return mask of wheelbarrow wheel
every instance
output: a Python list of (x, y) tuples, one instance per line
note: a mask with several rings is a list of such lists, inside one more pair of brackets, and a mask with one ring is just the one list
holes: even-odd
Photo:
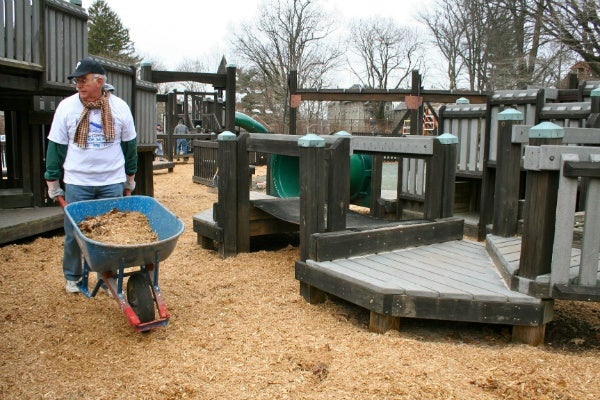
[(127, 283), (127, 299), (130, 305), (142, 323), (152, 321), (155, 319), (155, 313), (153, 296), (151, 290), (147, 277), (142, 273), (135, 273), (130, 276)]

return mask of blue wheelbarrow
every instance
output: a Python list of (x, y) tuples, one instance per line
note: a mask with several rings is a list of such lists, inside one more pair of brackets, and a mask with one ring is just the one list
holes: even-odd
[[(169, 256), (175, 248), (178, 237), (184, 232), (184, 223), (151, 196), (126, 196), (118, 198), (83, 201), (66, 204), (62, 198), (59, 201), (68, 219), (74, 227), (74, 236), (81, 250), (84, 259), (82, 279), (79, 284), (80, 291), (89, 298), (95, 296), (103, 283), (114, 298), (136, 332), (142, 332), (167, 325), (170, 315), (164, 302), (158, 282), (159, 274), (159, 264)], [(89, 239), (79, 229), (78, 224), (87, 217), (101, 216), (116, 208), (123, 212), (140, 212), (146, 216), (152, 230), (158, 235), (158, 241), (141, 244), (121, 245), (105, 243)], [(100, 275), (98, 281), (90, 293), (88, 279), (90, 272), (96, 272)], [(124, 277), (128, 277), (126, 285), (126, 296), (123, 290)]]

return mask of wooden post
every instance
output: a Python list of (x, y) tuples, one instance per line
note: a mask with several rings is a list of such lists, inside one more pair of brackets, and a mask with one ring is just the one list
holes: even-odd
[(297, 135), (297, 108), (295, 104), (292, 104), (292, 96), (296, 96), (297, 86), (297, 71), (292, 69), (288, 77), (288, 81), (290, 98), (290, 102), (289, 107), (290, 105), (289, 128), (289, 134), (293, 135)]
[[(380, 201), (381, 197), (382, 186), (383, 164), (383, 155), (379, 154), (372, 154), (371, 182), (370, 183), (371, 187), (370, 196), (370, 215), (379, 218), (383, 218), (384, 211)], [(397, 200), (400, 201), (399, 197)]]
[(585, 126), (589, 128), (600, 128), (600, 88), (596, 88), (591, 91), (591, 110), (590, 115), (586, 121)]
[(424, 219), (430, 219), (449, 217), (453, 215), (453, 211), (455, 184), (457, 147), (458, 138), (452, 134), (446, 133), (437, 137), (433, 141), (433, 154), (431, 158), (427, 160), (424, 212)]
[(338, 231), (346, 228), (346, 219), (349, 207), (350, 195), (350, 141), (351, 135), (347, 132), (341, 131), (334, 134), (339, 139), (330, 147), (330, 152), (331, 156), (329, 165), (327, 199), (327, 231)]
[(512, 128), (518, 122), (523, 120), (523, 115), (520, 111), (513, 109), (506, 109), (498, 114), (497, 158), (496, 161), (496, 176), (494, 196), (493, 219), (493, 227), (492, 232), (496, 235), (506, 237), (513, 236), (517, 233), (518, 217), (520, 164), (521, 156), (521, 143), (512, 144)]
[[(422, 135), (422, 120), (421, 122), (423, 106), (420, 103), (417, 108), (411, 110), (410, 115), (410, 133), (413, 135)], [(421, 93), (421, 76), (418, 70), (413, 70), (412, 73), (411, 92), (411, 96), (420, 97)]]
[[(523, 231), (519, 272), (520, 277), (532, 279), (551, 271), (551, 265), (555, 226), (558, 185), (558, 171), (537, 171), (527, 170)], [(549, 122), (544, 122), (531, 128), (529, 132), (529, 144), (537, 146), (548, 144), (561, 144), (564, 136), (564, 128)], [(573, 227), (564, 227), (570, 229)]]
[(250, 252), (250, 223), (249, 219), (250, 207), (250, 190), (251, 182), (249, 160), (248, 152), (246, 147), (249, 134), (245, 133), (239, 136), (237, 142), (237, 173), (236, 171), (237, 182), (236, 186), (237, 190), (237, 253)]
[(299, 153), (300, 187), (300, 208), (299, 212), (300, 216), (299, 226), (300, 236), (300, 258), (303, 262), (309, 258), (311, 253), (310, 245), (310, 238), (313, 233), (324, 232), (324, 173), (324, 152), (325, 140), (314, 134), (308, 134), (298, 139)]
[(237, 139), (235, 133), (226, 131), (218, 135), (217, 139), (219, 143), (217, 160), (218, 166), (218, 200), (216, 212), (216, 218), (217, 225), (223, 229), (223, 242), (219, 244), (219, 254), (224, 258), (237, 254), (237, 206)]
[(226, 87), (225, 122), (225, 129), (231, 132), (235, 132), (235, 115), (236, 93), (236, 65), (228, 65), (226, 69)]

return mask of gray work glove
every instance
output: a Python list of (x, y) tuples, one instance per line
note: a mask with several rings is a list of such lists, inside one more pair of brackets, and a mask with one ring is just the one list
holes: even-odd
[(48, 181), (47, 179), (46, 183), (48, 188), (48, 193), (49, 197), (53, 200), (56, 200), (56, 196), (60, 196), (64, 197), (65, 193), (62, 188), (61, 188), (58, 180)]
[(133, 175), (128, 175), (124, 184), (124, 189), (127, 190), (127, 189), (133, 192), (136, 186), (135, 179), (135, 174)]

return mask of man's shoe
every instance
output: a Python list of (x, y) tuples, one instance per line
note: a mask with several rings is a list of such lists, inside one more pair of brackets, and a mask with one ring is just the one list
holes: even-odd
[(80, 291), (78, 286), (77, 281), (75, 281), (67, 280), (66, 282), (65, 289), (67, 293), (79, 293), (79, 291)]

